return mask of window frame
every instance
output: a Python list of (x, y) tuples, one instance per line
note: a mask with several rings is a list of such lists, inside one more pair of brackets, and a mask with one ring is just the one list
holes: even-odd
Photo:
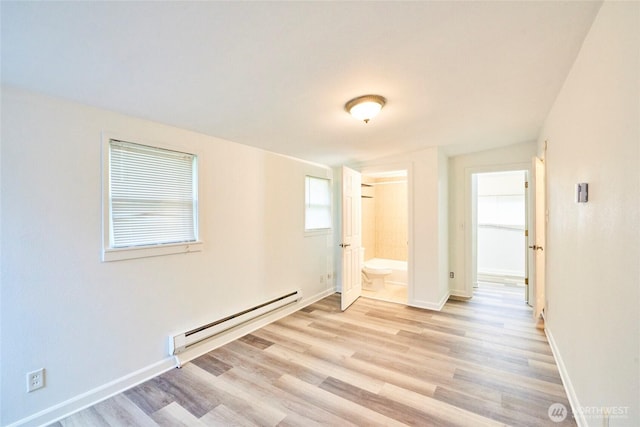
[[(333, 215), (333, 190), (332, 185), (333, 183), (331, 178), (307, 174), (306, 173), (304, 181), (304, 202), (303, 219), (305, 236), (324, 235), (332, 233), (334, 220)], [(321, 228), (307, 228), (307, 179), (315, 179), (327, 181), (329, 193), (329, 226)]]
[[(102, 261), (107, 262), (140, 258), (195, 252), (203, 250), (203, 242), (200, 237), (201, 233), (200, 221), (201, 216), (200, 189), (200, 164), (201, 157), (199, 152), (188, 147), (156, 141), (149, 141), (142, 138), (132, 138), (110, 132), (102, 132), (102, 157), (101, 161), (102, 167)], [(194, 184), (194, 191), (196, 195), (196, 202), (194, 210), (194, 227), (195, 241), (174, 243), (162, 243), (146, 245), (125, 247), (111, 247), (111, 189), (110, 172), (111, 168), (110, 157), (110, 142), (114, 140), (166, 150), (181, 152), (193, 155), (195, 159)]]

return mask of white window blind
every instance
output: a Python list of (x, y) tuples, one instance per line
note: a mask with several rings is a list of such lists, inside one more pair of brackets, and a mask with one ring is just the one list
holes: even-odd
[(306, 176), (305, 179), (305, 231), (318, 230), (331, 228), (331, 192), (329, 179)]
[(111, 248), (123, 248), (197, 241), (197, 160), (196, 155), (111, 139), (109, 144), (109, 239)]

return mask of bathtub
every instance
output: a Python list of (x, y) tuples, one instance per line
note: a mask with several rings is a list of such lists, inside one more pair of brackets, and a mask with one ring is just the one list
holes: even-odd
[(408, 281), (407, 276), (407, 262), (405, 261), (377, 258), (373, 258), (365, 261), (364, 265), (371, 268), (386, 269), (391, 269), (392, 273), (386, 277), (386, 283), (407, 286)]

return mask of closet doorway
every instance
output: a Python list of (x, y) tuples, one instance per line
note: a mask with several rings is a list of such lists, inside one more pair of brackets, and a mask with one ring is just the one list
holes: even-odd
[(476, 280), (474, 284), (474, 292), (480, 289), (492, 291), (498, 294), (503, 293), (522, 301), (527, 301), (528, 295), (526, 283), (528, 279), (527, 244), (528, 224), (527, 205), (527, 170), (522, 170), (481, 173), (472, 174), (474, 192), (476, 251)]

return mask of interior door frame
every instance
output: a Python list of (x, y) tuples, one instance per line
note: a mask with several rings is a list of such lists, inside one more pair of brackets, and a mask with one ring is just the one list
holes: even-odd
[[(534, 318), (538, 319), (541, 315), (543, 319), (546, 305), (546, 232), (547, 215), (546, 196), (546, 164), (544, 158), (534, 157), (532, 164), (533, 171), (532, 178), (534, 182), (533, 188), (534, 210), (535, 213), (533, 238), (531, 240), (534, 246), (529, 252), (533, 259), (534, 280), (530, 281), (534, 286), (534, 292), (532, 297)], [(534, 247), (541, 247), (538, 251)]]
[[(472, 298), (474, 293), (473, 289), (477, 282), (477, 217), (476, 213), (477, 209), (476, 205), (477, 201), (474, 175), (485, 173), (517, 171), (526, 171), (527, 180), (533, 176), (532, 165), (530, 162), (522, 162), (499, 165), (479, 166), (465, 168), (465, 188), (464, 192), (465, 208), (465, 217), (464, 272), (465, 276), (463, 279), (465, 297)], [(527, 211), (526, 214), (528, 224), (529, 236), (524, 240), (527, 244), (531, 240), (534, 218), (532, 192), (525, 192), (527, 199), (525, 203)], [(526, 265), (533, 266), (530, 251), (527, 251), (525, 257)], [(531, 272), (532, 268), (526, 268), (529, 272), (529, 284), (535, 283), (531, 276)], [(529, 286), (529, 299), (531, 302), (532, 290), (532, 286)]]
[(398, 162), (396, 163), (387, 163), (363, 167), (359, 170), (362, 175), (396, 171), (406, 170), (407, 176), (407, 224), (408, 228), (407, 232), (408, 240), (407, 275), (407, 300), (404, 304), (411, 305), (415, 303), (414, 270), (415, 266), (414, 259), (414, 241), (413, 237), (414, 229), (414, 181), (413, 162)]

